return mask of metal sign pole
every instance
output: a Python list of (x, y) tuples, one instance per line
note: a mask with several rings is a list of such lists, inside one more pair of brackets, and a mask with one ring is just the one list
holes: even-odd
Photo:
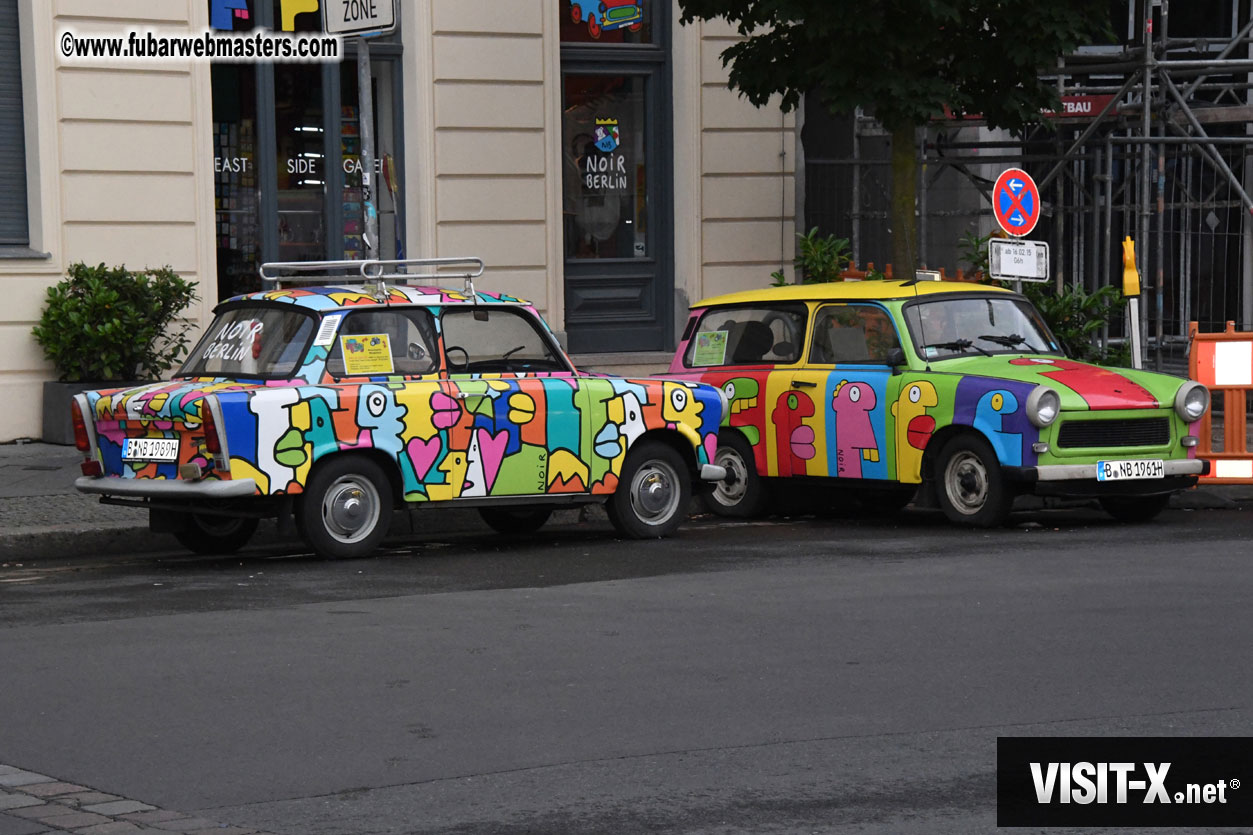
[(369, 42), (367, 38), (358, 38), (357, 58), (359, 103), (359, 127), (361, 147), (362, 187), (362, 203), (364, 219), (363, 241), (365, 245), (365, 257), (370, 260), (379, 258), (378, 219), (374, 196), (375, 149), (374, 144), (372, 83)]

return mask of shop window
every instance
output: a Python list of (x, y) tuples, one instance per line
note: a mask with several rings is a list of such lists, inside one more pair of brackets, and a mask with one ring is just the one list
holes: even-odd
[(644, 77), (567, 74), (564, 79), (563, 126), (566, 171), (563, 177), (566, 257), (570, 259), (618, 258), (643, 258), (649, 256)]
[(261, 288), (258, 274), (260, 241), (258, 228), (256, 68), (246, 64), (222, 64), (212, 66), (215, 202), (215, 231), (217, 246), (219, 297), (224, 298)]
[(325, 259), (325, 205), (326, 168), (323, 119), (322, 70), (318, 64), (277, 64), (274, 69), (275, 89), (275, 121), (277, 148), (278, 253), (280, 261), (313, 261)]
[(651, 44), (653, 36), (652, 4), (658, 0), (571, 0), (557, 0), (561, 7), (560, 17), (561, 21), (560, 38), (563, 43), (624, 44)]
[(17, 4), (17, 0), (0, 0), (0, 41), (7, 45), (0, 51), (0, 246), (26, 247), (29, 243), (24, 122)]

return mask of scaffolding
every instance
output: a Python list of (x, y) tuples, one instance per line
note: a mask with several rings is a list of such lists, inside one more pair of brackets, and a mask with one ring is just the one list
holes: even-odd
[[(1205, 37), (1171, 37), (1169, 0), (1130, 0), (1127, 9), (1127, 41), (1119, 46), (1085, 48), (1062, 59), (1048, 80), (1056, 85), (1064, 108), (1019, 138), (985, 128), (977, 119), (937, 121), (919, 132), (919, 263), (928, 267), (969, 268), (971, 241), (994, 230), (990, 191), (998, 173), (1008, 167), (1023, 167), (1037, 180), (1044, 214), (1032, 238), (1049, 241), (1054, 282), (1090, 290), (1121, 282), (1121, 239), (1133, 237), (1142, 280), (1141, 311), (1147, 366), (1178, 372), (1185, 369), (1188, 321), (1198, 321), (1202, 331), (1220, 331), (1229, 320), (1242, 330), (1253, 330), (1253, 170), (1248, 158), (1253, 151), (1253, 17), (1246, 0), (1231, 0), (1230, 19), (1213, 24), (1226, 31)], [(806, 136), (804, 203), (806, 224), (849, 239), (855, 263), (886, 262), (890, 241), (887, 210), (891, 179), (888, 137), (874, 120), (859, 113), (844, 122), (819, 124), (816, 129), (844, 132), (814, 155)], [(1123, 323), (1112, 322), (1108, 334), (1116, 339), (1123, 335)]]

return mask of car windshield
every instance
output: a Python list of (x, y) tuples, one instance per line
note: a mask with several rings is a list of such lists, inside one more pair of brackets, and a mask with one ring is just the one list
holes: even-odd
[(956, 297), (926, 299), (905, 307), (905, 316), (916, 351), (927, 362), (956, 356), (1031, 353), (1056, 354), (1062, 351), (1037, 311), (1027, 300), (1008, 296), (962, 296)]
[(288, 378), (300, 366), (314, 332), (315, 320), (312, 315), (290, 308), (286, 309), (258, 306), (240, 306), (221, 311), (177, 373), (180, 377), (247, 377)]

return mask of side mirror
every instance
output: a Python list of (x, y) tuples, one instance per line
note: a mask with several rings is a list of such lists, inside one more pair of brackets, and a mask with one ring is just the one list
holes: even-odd
[(892, 371), (894, 375), (900, 373), (900, 367), (906, 365), (906, 359), (903, 349), (899, 347), (895, 347), (888, 350), (885, 359), (888, 365), (892, 367)]

